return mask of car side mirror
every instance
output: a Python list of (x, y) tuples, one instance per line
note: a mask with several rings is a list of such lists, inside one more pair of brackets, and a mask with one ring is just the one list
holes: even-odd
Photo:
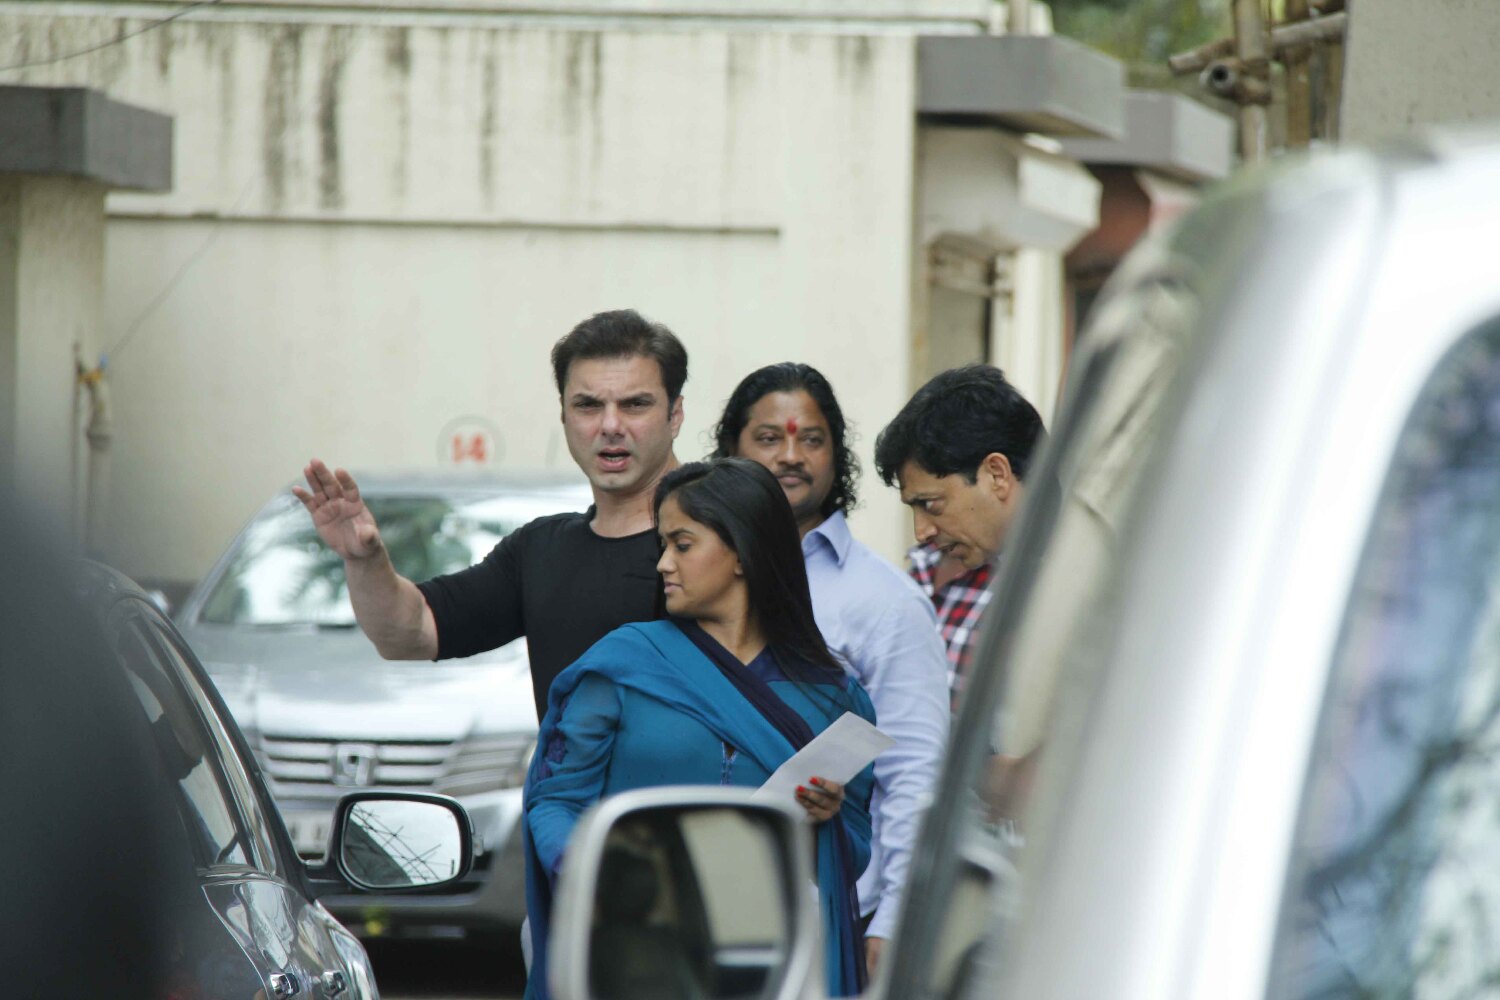
[(470, 871), (473, 859), (473, 834), (470, 820), (464, 807), (450, 797), (424, 793), (358, 792), (343, 796), (336, 809), (328, 863), (346, 883), (360, 890), (384, 892), (432, 888), (456, 882)]
[(805, 821), (791, 806), (753, 801), (752, 790), (667, 786), (623, 793), (602, 801), (581, 820), (571, 839), (559, 880), (549, 946), (549, 982), (561, 1000), (775, 1000), (800, 996), (811, 975), (821, 977), (823, 964), (809, 831)]

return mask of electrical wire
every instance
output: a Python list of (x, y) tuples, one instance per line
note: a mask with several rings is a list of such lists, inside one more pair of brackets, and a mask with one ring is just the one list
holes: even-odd
[[(185, 259), (161, 289), (143, 308), (116, 342), (104, 354), (104, 358), (113, 359), (140, 331), (147, 321), (170, 297), (192, 268), (212, 249), (224, 232), (228, 217), (221, 217), (215, 221), (212, 230), (199, 246)], [(254, 178), (246, 184), (227, 216), (237, 215), (255, 188)]]
[(104, 42), (75, 51), (40, 59), (0, 66), (0, 72), (5, 72), (48, 65), (88, 55), (105, 49), (161, 27), (178, 19), (197, 9), (218, 4), (222, 0), (194, 0), (185, 7), (167, 16)]

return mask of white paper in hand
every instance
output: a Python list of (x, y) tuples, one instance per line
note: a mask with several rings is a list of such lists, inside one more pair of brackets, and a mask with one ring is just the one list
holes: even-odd
[(848, 783), (895, 741), (858, 715), (846, 712), (774, 772), (754, 794), (756, 800), (794, 801), (796, 788), (800, 785), (807, 785), (811, 777), (815, 776), (843, 784)]

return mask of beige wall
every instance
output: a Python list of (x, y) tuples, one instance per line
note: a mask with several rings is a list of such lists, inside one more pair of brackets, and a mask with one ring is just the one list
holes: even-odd
[(1403, 132), (1424, 124), (1500, 119), (1500, 74), (1494, 70), (1494, 55), (1500, 47), (1500, 4), (1493, 0), (1357, 0), (1351, 7), (1341, 120), (1341, 137), (1347, 141), (1365, 141)]
[[(111, 361), (117, 419), (108, 556), (134, 575), (184, 580), (202, 573), (236, 526), (314, 454), (356, 466), (436, 466), (444, 427), (472, 415), (499, 426), (505, 465), (566, 465), (545, 358), (551, 342), (591, 311), (633, 304), (678, 330), (693, 355), (681, 456), (700, 455), (717, 408), (736, 380), (756, 365), (796, 357), (826, 370), (862, 435), (861, 454), (906, 396), (913, 134), (914, 42), (902, 33), (863, 35), (704, 26), (681, 32), (653, 22), (600, 29), (525, 21), (289, 13), (280, 19), (227, 9), (181, 20), (93, 55), (18, 74), (9, 82), (87, 84), (176, 118), (176, 185), (169, 196), (110, 196), (103, 345), (138, 330)], [(0, 61), (70, 50), (113, 35), (121, 23), (69, 4), (0, 7)], [(855, 532), (895, 557), (908, 529), (893, 496), (868, 470)]]

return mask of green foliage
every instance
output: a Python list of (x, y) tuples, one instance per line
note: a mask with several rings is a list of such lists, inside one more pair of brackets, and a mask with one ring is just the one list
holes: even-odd
[(1164, 66), (1167, 56), (1231, 34), (1232, 29), (1228, 0), (1050, 0), (1057, 32), (1072, 37), (1154, 74), (1153, 67)]

